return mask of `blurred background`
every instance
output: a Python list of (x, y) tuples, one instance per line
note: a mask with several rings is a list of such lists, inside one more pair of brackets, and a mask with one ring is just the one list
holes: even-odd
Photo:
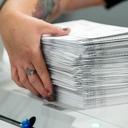
[(84, 19), (98, 22), (102, 23), (115, 25), (124, 26), (128, 27), (128, 2), (123, 2), (125, 3), (122, 3), (116, 6), (111, 9), (108, 10), (103, 7), (94, 7), (86, 9), (83, 9), (79, 11), (72, 12), (66, 15), (61, 16), (56, 22), (60, 22), (79, 19)]

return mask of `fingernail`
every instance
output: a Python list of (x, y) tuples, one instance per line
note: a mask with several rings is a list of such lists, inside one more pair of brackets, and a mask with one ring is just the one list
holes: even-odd
[(64, 31), (69, 31), (69, 28), (63, 28)]
[(47, 89), (46, 89), (48, 97), (49, 96), (53, 95), (52, 94), (52, 92)]

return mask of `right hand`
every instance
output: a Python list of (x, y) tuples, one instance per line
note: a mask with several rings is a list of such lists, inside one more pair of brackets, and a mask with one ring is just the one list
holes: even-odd
[[(53, 92), (52, 89), (52, 85), (48, 71), (41, 51), (40, 46), (40, 39), (42, 34), (47, 34), (61, 36), (68, 34), (69, 32), (57, 27), (42, 20), (40, 20), (31, 16), (26, 15), (23, 13), (16, 11), (9, 11), (5, 9), (0, 15), (0, 34), (4, 42), (4, 44), (8, 53), (11, 65), (11, 67), (12, 79), (21, 87), (23, 87), (29, 90), (36, 95), (47, 97), (51, 96)], [(34, 75), (29, 76), (25, 73), (27, 68), (35, 69), (38, 72)]]
[(51, 20), (56, 18), (62, 14), (66, 12), (74, 11), (75, 10), (89, 7), (94, 6), (105, 5), (105, 0), (56, 0), (56, 4), (57, 2), (55, 9), (54, 10), (50, 16), (49, 18), (48, 16), (48, 20)]

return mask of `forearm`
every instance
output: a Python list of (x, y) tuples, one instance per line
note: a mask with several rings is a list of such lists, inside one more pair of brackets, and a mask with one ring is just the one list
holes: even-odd
[(74, 10), (86, 7), (100, 5), (104, 3), (104, 0), (78, 0), (80, 1), (76, 0), (50, 0), (53, 1), (55, 4), (55, 6), (53, 6), (53, 10), (51, 7), (51, 13), (52, 11), (51, 16), (48, 9), (50, 6), (51, 5), (46, 6), (44, 5), (47, 5), (49, 0), (30, 0), (32, 1), (28, 0), (6, 0), (6, 2), (3, 7), (1, 11), (4, 10), (2, 11), (6, 10), (10, 10), (9, 11), (5, 11), (5, 13), (8, 12), (6, 13), (13, 11), (13, 12), (15, 11), (19, 11), (28, 15), (33, 16), (39, 18), (47, 18), (48, 14), (49, 15), (52, 17), (49, 19), (53, 19), (59, 16), (60, 14), (65, 12)]
[(40, 15), (40, 18), (43, 14), (43, 10), (42, 8), (43, 8), (42, 4), (42, 0), (30, 0), (32, 1), (28, 0), (7, 0), (2, 9), (1, 8), (1, 13), (11, 12), (13, 11), (17, 12), (16, 11), (24, 13), (31, 16), (39, 17)]
[(61, 0), (61, 4), (62, 6), (65, 5), (65, 7), (64, 11), (70, 11), (74, 10), (88, 7), (93, 6), (97, 6), (106, 4), (105, 3), (105, 1), (103, 0), (69, 0), (71, 1), (67, 0)]

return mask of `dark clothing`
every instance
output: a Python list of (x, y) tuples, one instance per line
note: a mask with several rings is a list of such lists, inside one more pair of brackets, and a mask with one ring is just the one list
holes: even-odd
[(114, 6), (115, 5), (121, 3), (119, 2), (127, 1), (125, 0), (105, 0), (106, 2), (106, 8), (108, 8), (108, 9)]

